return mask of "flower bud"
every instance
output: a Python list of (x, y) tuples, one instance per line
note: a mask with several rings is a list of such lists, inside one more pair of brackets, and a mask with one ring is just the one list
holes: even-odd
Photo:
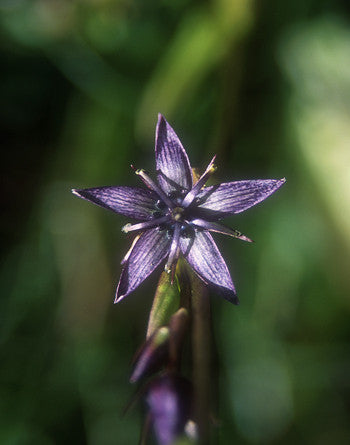
[(169, 351), (169, 328), (164, 326), (155, 331), (144, 343), (137, 355), (135, 359), (132, 374), (129, 382), (134, 383), (138, 381), (142, 378), (158, 371), (168, 361)]
[(185, 427), (191, 415), (192, 407), (192, 388), (190, 382), (186, 379), (176, 374), (165, 374), (155, 378), (148, 386), (146, 394), (146, 402), (148, 407), (150, 419), (154, 430), (155, 436), (159, 445), (172, 445), (176, 439), (185, 434)]

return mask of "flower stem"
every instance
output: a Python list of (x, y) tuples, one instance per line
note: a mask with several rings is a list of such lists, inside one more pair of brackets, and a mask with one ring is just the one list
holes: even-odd
[(195, 415), (198, 426), (199, 445), (208, 445), (210, 441), (210, 423), (209, 419), (210, 405), (210, 390), (211, 386), (210, 369), (211, 365), (210, 356), (210, 346), (211, 342), (210, 329), (210, 306), (209, 293), (207, 288), (197, 276), (191, 270), (191, 283), (192, 329), (193, 370), (194, 394), (194, 403)]

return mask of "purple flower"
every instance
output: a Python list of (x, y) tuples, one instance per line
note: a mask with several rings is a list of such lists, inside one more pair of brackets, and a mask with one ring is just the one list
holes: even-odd
[(134, 291), (165, 259), (165, 270), (169, 272), (174, 270), (178, 258), (181, 253), (192, 268), (204, 282), (214, 286), (223, 297), (234, 303), (238, 303), (234, 286), (226, 264), (214, 241), (210, 232), (215, 232), (235, 237), (245, 241), (252, 241), (239, 232), (223, 225), (219, 221), (228, 216), (242, 212), (264, 200), (284, 184), (285, 179), (247, 180), (224, 183), (205, 187), (205, 183), (215, 170), (214, 157), (201, 177), (194, 184), (191, 166), (187, 154), (175, 132), (162, 115), (159, 115), (156, 131), (155, 150), (157, 182), (153, 181), (143, 169), (136, 172), (148, 188), (121, 186), (109, 186), (77, 190), (73, 189), (73, 193), (82, 198), (120, 214), (138, 221), (135, 225), (128, 224), (121, 229), (125, 232), (135, 232), (136, 236), (131, 247), (122, 261), (123, 267), (116, 294), (115, 303)]

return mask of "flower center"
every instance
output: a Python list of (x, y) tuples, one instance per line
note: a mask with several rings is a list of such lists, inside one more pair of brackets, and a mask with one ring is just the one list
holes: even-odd
[(171, 217), (173, 221), (178, 222), (182, 220), (184, 212), (184, 209), (181, 207), (175, 207), (175, 208), (171, 210)]
[(169, 206), (160, 198), (155, 204), (155, 208), (153, 212), (153, 220), (164, 218), (167, 220), (158, 225), (158, 229), (166, 231), (166, 235), (169, 239), (173, 237), (176, 225), (180, 226), (180, 237), (186, 238), (194, 236), (194, 227), (189, 223), (193, 216), (192, 214), (193, 209), (185, 208), (182, 204), (184, 196), (186, 192), (185, 190), (181, 191), (171, 191), (167, 196), (173, 204), (173, 206)]

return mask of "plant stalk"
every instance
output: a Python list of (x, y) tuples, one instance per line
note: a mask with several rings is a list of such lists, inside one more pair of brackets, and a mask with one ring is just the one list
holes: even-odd
[(195, 417), (198, 427), (198, 443), (201, 445), (208, 445), (210, 442), (210, 402), (211, 396), (210, 392), (211, 384), (211, 378), (210, 374), (211, 364), (211, 354), (210, 347), (211, 343), (210, 326), (210, 306), (209, 293), (207, 288), (201, 280), (191, 271), (191, 295), (192, 317), (192, 340), (193, 362), (194, 405)]

